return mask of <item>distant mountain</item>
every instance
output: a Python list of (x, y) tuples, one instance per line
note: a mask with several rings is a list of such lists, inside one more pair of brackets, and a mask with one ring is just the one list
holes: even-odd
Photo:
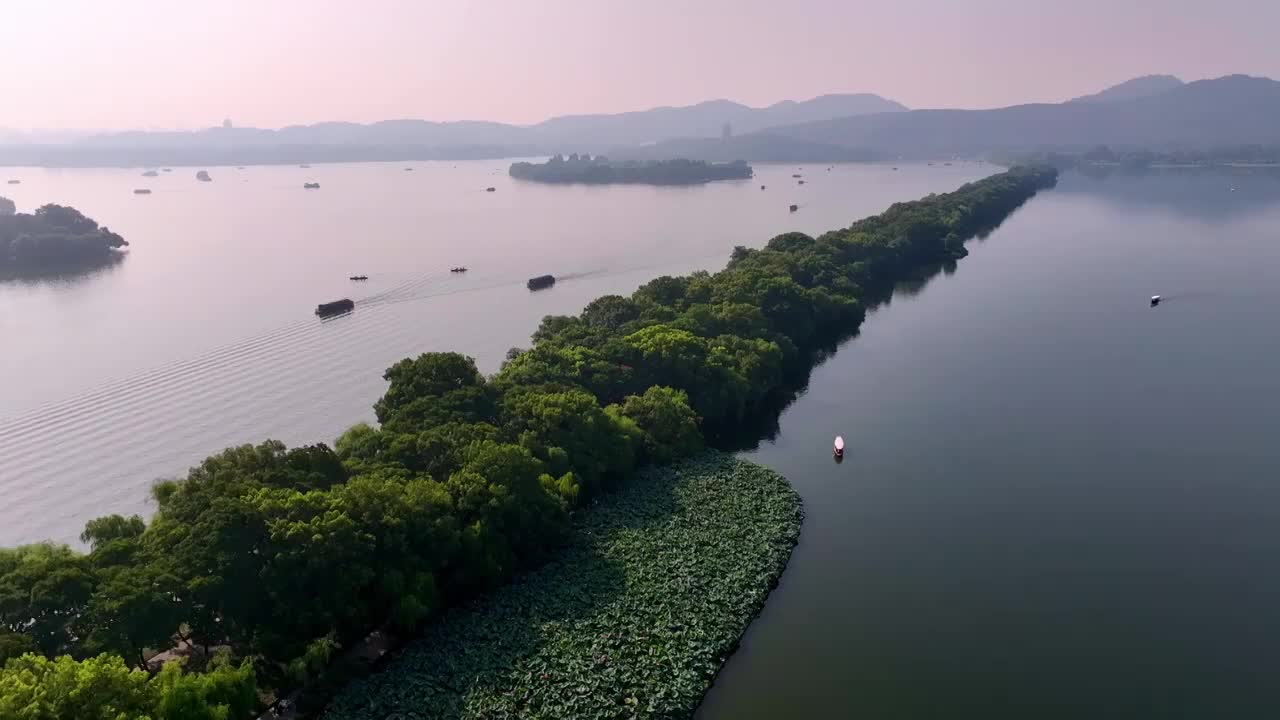
[(803, 102), (785, 101), (757, 109), (726, 100), (715, 100), (684, 107), (663, 107), (642, 111), (608, 115), (580, 115), (556, 117), (530, 127), (534, 141), (556, 145), (568, 142), (595, 147), (654, 143), (674, 138), (719, 137), (727, 123), (734, 134), (749, 133), (773, 126), (877, 113), (905, 111), (905, 106), (873, 94), (823, 95)]
[(1235, 75), (1216, 79), (1191, 82), (1161, 93), (1124, 100), (1023, 105), (991, 110), (921, 110), (837, 119), (773, 128), (768, 132), (801, 140), (906, 156), (936, 156), (942, 154), (972, 154), (1003, 150), (1086, 149), (1103, 143), (1118, 148), (1167, 148), (1280, 143), (1280, 83), (1264, 78)]
[(1069, 101), (1080, 103), (1123, 101), (1160, 94), (1185, 85), (1183, 81), (1173, 75), (1149, 75), (1132, 79), (1105, 89), (1100, 92), (1075, 98)]
[(758, 109), (721, 99), (683, 107), (665, 107), (621, 114), (561, 116), (528, 127), (479, 121), (446, 122), (406, 119), (365, 124), (332, 122), (284, 127), (277, 130), (223, 126), (196, 131), (136, 131), (99, 134), (64, 145), (25, 141), (15, 133), (0, 138), (0, 164), (73, 165), (140, 165), (237, 164), (380, 160), (455, 159), (522, 156), (563, 152), (600, 152), (620, 146), (633, 146), (679, 138), (720, 138), (726, 123), (734, 134), (749, 133), (769, 126), (835, 118), (868, 113), (902, 111), (904, 106), (872, 94), (827, 95), (801, 102), (786, 101)]

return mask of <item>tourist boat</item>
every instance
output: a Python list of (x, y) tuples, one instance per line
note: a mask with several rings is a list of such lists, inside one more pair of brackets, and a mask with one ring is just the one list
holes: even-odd
[(344, 299), (318, 305), (315, 312), (319, 317), (327, 317), (351, 312), (354, 308), (354, 302), (349, 299)]
[(555, 277), (551, 275), (545, 275), (532, 278), (526, 283), (529, 290), (534, 291), (550, 287), (555, 284)]
[(798, 209), (798, 205), (792, 203), (789, 207), (790, 212), (796, 212)]
[(1150, 305), (1153, 307), (1157, 306), (1161, 301), (1161, 295), (1152, 295), (1150, 301)]
[(844, 441), (842, 436), (835, 436), (833, 447), (833, 455), (837, 458), (842, 458), (844, 454)]

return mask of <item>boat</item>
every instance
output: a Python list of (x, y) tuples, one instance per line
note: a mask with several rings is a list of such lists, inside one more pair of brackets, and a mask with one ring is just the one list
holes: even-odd
[(467, 272), (468, 268), (461, 266), (457, 267), (450, 268), (450, 273), (463, 273)]
[(151, 189), (140, 188), (134, 190), (133, 193), (137, 195), (148, 195), (152, 193)]
[(800, 178), (803, 176), (800, 174), (792, 174), (792, 177), (795, 178)]
[(309, 169), (311, 166), (308, 164), (301, 164), (300, 163), (299, 168), (305, 169)]
[(154, 170), (148, 170), (144, 172), (143, 171), (142, 176), (145, 177), (157, 177), (159, 173)]
[(308, 182), (303, 185), (303, 189), (320, 189), (320, 184), (315, 182)]
[(212, 180), (208, 172), (204, 170), (196, 172), (196, 179), (203, 182), (208, 182)]
[(844, 441), (842, 436), (837, 435), (834, 440), (833, 449), (833, 455), (837, 458), (842, 458), (844, 454)]
[(172, 169), (170, 168), (164, 168), (163, 167), (162, 172), (172, 172)]
[(491, 192), (491, 193), (496, 191), (496, 188), (492, 186), (486, 188), (486, 192)]
[(406, 167), (402, 169), (405, 171), (408, 172), (415, 170), (411, 167)]
[(21, 183), (21, 180), (17, 179), (11, 179), (7, 181), (7, 184), (12, 185), (17, 185)]
[(790, 212), (796, 212), (798, 209), (798, 205), (796, 204), (791, 204), (789, 207)]
[(760, 188), (761, 190), (765, 190), (766, 188), (766, 186), (765, 185), (761, 185)]
[(798, 185), (803, 185), (805, 184), (805, 180), (801, 179), (803, 180), (798, 180)]
[(368, 275), (355, 275), (349, 277), (349, 280), (356, 281), (363, 281), (368, 280)]
[(1152, 295), (1150, 301), (1150, 306), (1153, 307), (1157, 306), (1161, 301), (1162, 299), (1160, 295)]
[(350, 312), (354, 309), (354, 302), (348, 298), (340, 300), (321, 304), (317, 306), (315, 314), (321, 317), (326, 317), (344, 314)]
[(544, 289), (553, 286), (556, 281), (554, 276), (550, 275), (543, 275), (532, 278), (526, 283), (529, 290), (534, 291)]

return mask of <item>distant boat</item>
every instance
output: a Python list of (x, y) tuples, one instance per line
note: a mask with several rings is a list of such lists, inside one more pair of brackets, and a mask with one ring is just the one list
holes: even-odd
[(468, 269), (465, 267), (460, 266), (458, 267), (454, 267), (450, 269), (450, 273), (465, 273)]
[(844, 454), (844, 441), (842, 436), (835, 436), (833, 447), (833, 453), (836, 458), (842, 458)]
[(308, 164), (301, 164), (300, 163), (299, 168), (305, 169), (309, 169), (311, 166)]
[(760, 188), (761, 190), (765, 190), (766, 188), (766, 186), (765, 185), (761, 185)]
[(21, 180), (17, 179), (11, 179), (7, 181), (7, 184), (12, 185), (17, 185), (21, 183)]
[(795, 178), (800, 178), (803, 176), (800, 174), (792, 174), (792, 177)]
[(486, 192), (491, 192), (491, 193), (496, 191), (496, 188), (492, 186), (486, 188)]
[(132, 192), (137, 195), (148, 195), (152, 193), (151, 189), (139, 188), (141, 189), (136, 189)]
[(897, 171), (900, 169), (896, 166), (892, 168), (893, 171)]
[(237, 166), (236, 170), (243, 170), (246, 169), (242, 166)]
[(154, 170), (148, 170), (144, 172), (143, 171), (142, 176), (145, 177), (157, 177), (159, 173)]
[(799, 206), (796, 204), (791, 204), (789, 207), (790, 212), (795, 212), (797, 211)]
[(162, 172), (172, 172), (172, 169), (170, 168), (164, 168), (163, 167)]
[(529, 290), (534, 291), (548, 288), (554, 285), (556, 281), (554, 276), (550, 275), (545, 275), (532, 278), (526, 283)]
[(411, 167), (406, 167), (402, 169), (407, 172), (412, 171), (413, 171), (413, 168)]
[(315, 314), (321, 317), (327, 317), (351, 312), (354, 308), (354, 302), (349, 299), (344, 299), (318, 305), (316, 309)]
[(1150, 306), (1153, 307), (1157, 306), (1161, 301), (1162, 299), (1160, 295), (1152, 295), (1150, 301)]
[(320, 189), (320, 184), (315, 182), (308, 182), (303, 184), (304, 189)]
[(203, 182), (210, 182), (212, 179), (207, 171), (201, 170), (196, 173), (196, 179)]
[(806, 181), (802, 179), (798, 181), (798, 185), (804, 185)]
[(349, 277), (349, 280), (356, 281), (364, 281), (368, 280), (368, 275), (355, 275)]

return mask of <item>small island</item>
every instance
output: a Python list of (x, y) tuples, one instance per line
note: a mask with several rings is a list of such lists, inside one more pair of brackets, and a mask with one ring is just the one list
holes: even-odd
[(207, 182), (211, 181), (212, 179), (207, 171), (201, 170), (196, 173), (196, 178), (198, 181)]
[(538, 182), (600, 184), (627, 183), (666, 185), (700, 184), (720, 180), (751, 179), (754, 171), (745, 161), (715, 163), (683, 159), (640, 162), (614, 162), (603, 156), (592, 157), (588, 154), (571, 154), (567, 158), (557, 154), (541, 165), (521, 161), (510, 166), (509, 175), (514, 178)]
[(13, 202), (0, 197), (0, 277), (20, 277), (89, 269), (114, 263), (122, 257), (120, 250), (129, 244), (124, 239), (73, 208), (51, 204), (44, 205), (31, 214), (17, 213)]
[(303, 186), (304, 189), (320, 189), (320, 184), (316, 182), (305, 182)]

